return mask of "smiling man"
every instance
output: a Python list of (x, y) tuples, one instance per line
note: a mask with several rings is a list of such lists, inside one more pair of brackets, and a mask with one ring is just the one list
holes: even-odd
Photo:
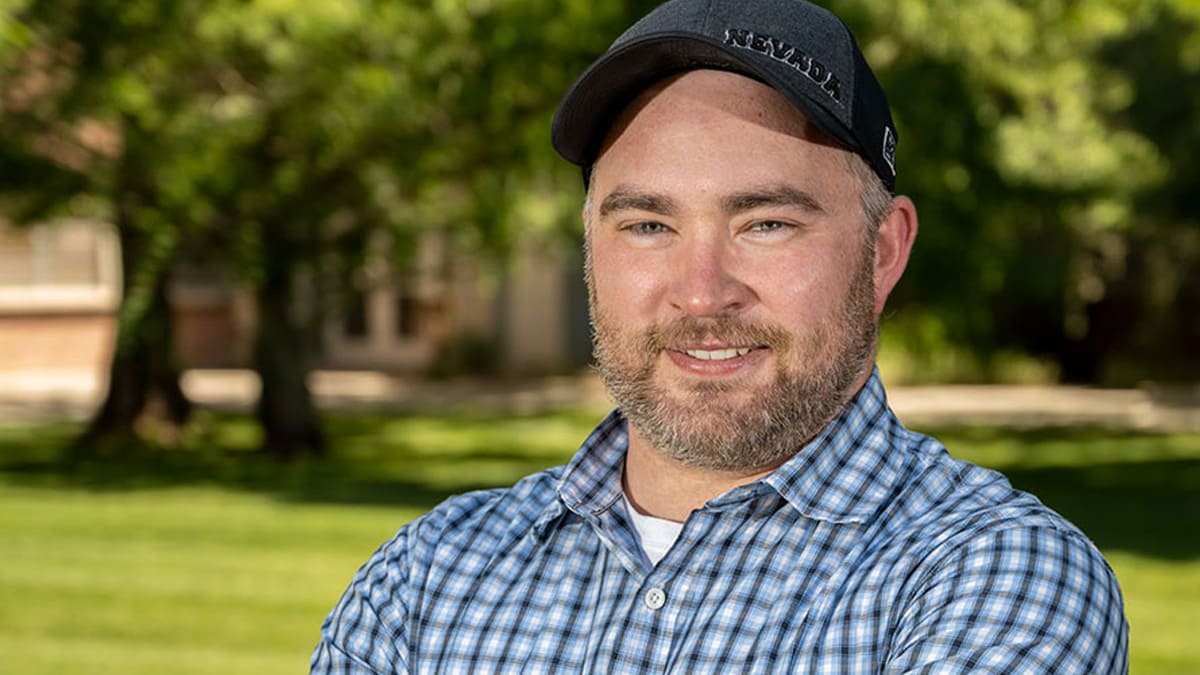
[(834, 15), (799, 0), (674, 0), (639, 21), (581, 76), (560, 107), (552, 134), (556, 149), (584, 169), (588, 282), (598, 365), (618, 408), (589, 436), (570, 464), (531, 476), (511, 488), (454, 497), (401, 530), (366, 563), (325, 623), (312, 667), (318, 673), (793, 673), (1125, 673), (1128, 636), (1119, 589), (1103, 558), (1080, 531), (998, 474), (953, 460), (935, 440), (907, 431), (892, 414), (873, 365), (879, 314), (905, 268), (917, 231), (916, 207), (894, 189), (896, 136), (885, 97), (845, 26)]
[[(832, 419), (871, 374), (878, 310), (902, 272), (917, 225), (909, 200), (899, 199), (882, 222), (867, 222), (855, 155), (832, 144), (778, 91), (740, 74), (699, 68), (661, 80), (635, 99), (612, 126), (592, 171), (587, 212), (588, 274), (599, 364), (606, 383), (630, 424), (625, 476), (626, 494), (635, 507), (682, 522), (708, 499), (779, 467)], [(662, 472), (685, 472), (688, 478), (663, 487)]]

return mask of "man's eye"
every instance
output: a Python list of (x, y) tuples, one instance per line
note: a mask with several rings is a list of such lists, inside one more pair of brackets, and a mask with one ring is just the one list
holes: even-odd
[(792, 228), (791, 224), (778, 221), (760, 221), (752, 224), (748, 229), (752, 231), (761, 232), (773, 232), (780, 231)]
[(635, 234), (646, 235), (660, 234), (669, 232), (669, 228), (660, 222), (650, 221), (645, 221), (632, 224), (626, 229)]

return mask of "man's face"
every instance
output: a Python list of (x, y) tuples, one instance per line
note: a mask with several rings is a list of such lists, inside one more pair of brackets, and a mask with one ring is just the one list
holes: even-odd
[(775, 89), (731, 73), (700, 70), (661, 83), (634, 102), (615, 125), (594, 168), (588, 208), (588, 278), (598, 360), (607, 386), (630, 420), (633, 437), (686, 464), (709, 469), (746, 472), (769, 469), (785, 461), (834, 416), (869, 374), (876, 334), (873, 262), (859, 199), (859, 187), (841, 150), (812, 137), (802, 116)]

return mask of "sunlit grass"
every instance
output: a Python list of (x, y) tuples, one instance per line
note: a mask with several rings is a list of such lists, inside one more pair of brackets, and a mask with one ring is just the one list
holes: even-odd
[[(194, 425), (174, 448), (133, 448), (125, 458), (63, 458), (59, 450), (77, 429), (71, 425), (7, 425), (0, 432), (0, 673), (303, 673), (320, 623), (359, 564), (400, 526), (453, 492), (509, 484), (529, 472), (567, 460), (601, 413), (593, 410), (528, 416), (469, 414), (407, 416), (349, 415), (330, 419), (331, 458), (278, 464), (253, 454), (257, 431), (246, 419), (208, 416)], [(1133, 673), (1200, 673), (1200, 648), (1191, 625), (1200, 612), (1200, 434), (1159, 435), (1082, 429), (1018, 431), (986, 428), (938, 431), (954, 455), (997, 467), (1080, 524), (1104, 551), (1123, 583), (1133, 635)]]
[[(1131, 656), (1133, 673), (1158, 674), (1162, 673), (1193, 674), (1200, 672), (1200, 642), (1196, 638), (1196, 622), (1200, 614), (1200, 559), (1194, 556), (1188, 561), (1165, 560), (1140, 554), (1109, 550), (1106, 556), (1120, 580), (1126, 603), (1126, 610), (1131, 629)], [(1190, 533), (1180, 536), (1195, 536), (1194, 526)], [(1196, 518), (1194, 513), (1187, 517)]]
[(320, 619), (337, 597), (348, 578), (377, 543), (420, 509), (288, 503), (271, 497), (218, 487), (155, 488), (117, 491), (0, 486), (3, 514), (0, 518), (0, 543), (5, 561), (0, 570), (0, 673), (88, 672), (95, 673), (209, 672), (281, 673), (302, 671)]

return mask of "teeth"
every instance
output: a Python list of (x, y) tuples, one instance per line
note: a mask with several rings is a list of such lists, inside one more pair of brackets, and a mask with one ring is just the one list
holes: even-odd
[(749, 347), (741, 347), (737, 348), (733, 348), (714, 350), (684, 350), (688, 355), (699, 360), (726, 360), (746, 355), (753, 350)]

